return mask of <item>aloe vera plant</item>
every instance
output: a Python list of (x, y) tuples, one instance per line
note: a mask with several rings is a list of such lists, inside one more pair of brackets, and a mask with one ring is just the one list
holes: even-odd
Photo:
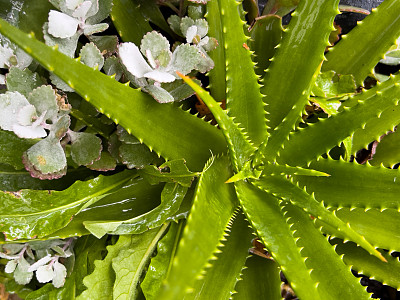
[[(32, 85), (13, 82), (10, 72), (19, 72), (12, 66), (6, 77), (7, 91), (0, 104), (8, 109), (17, 93), (19, 103), (15, 109), (32, 111), (28, 123), (8, 122), (1, 132), (0, 162), (2, 186), (0, 215), (2, 279), (8, 290), (28, 299), (48, 298), (63, 299), (200, 299), (281, 299), (279, 271), (283, 272), (299, 299), (365, 299), (371, 296), (353, 275), (352, 270), (399, 289), (399, 260), (389, 254), (400, 250), (399, 225), (399, 172), (391, 167), (399, 155), (387, 143), (378, 148), (377, 163), (360, 165), (352, 159), (356, 152), (395, 128), (400, 122), (398, 111), (400, 78), (396, 75), (367, 89), (363, 87), (365, 78), (374, 76), (374, 67), (400, 36), (400, 1), (386, 0), (334, 46), (329, 43), (340, 0), (271, 1), (270, 6), (285, 10), (295, 8), (288, 26), (283, 28), (279, 15), (261, 16), (249, 29), (242, 3), (235, 0), (209, 0), (206, 4), (168, 3), (178, 14), (166, 20), (155, 2), (114, 0), (111, 18), (123, 42), (120, 60), (112, 55), (117, 49), (98, 51), (92, 31), (104, 31), (107, 23), (100, 23), (106, 16), (102, 1), (87, 1), (88, 10), (80, 15), (81, 4), (60, 1), (50, 1), (63, 13), (52, 11), (44, 32), (51, 46), (41, 43), (40, 31), (27, 33), (0, 19), (0, 32), (41, 65), (36, 73), (22, 69)], [(219, 127), (215, 126), (174, 103), (178, 87), (188, 97), (194, 92), (208, 108)], [(62, 93), (49, 95), (53, 117), (46, 123), (46, 106), (39, 109), (32, 95), (39, 89), (62, 88), (64, 83), (72, 108), (56, 101)], [(41, 152), (45, 147), (43, 142), (52, 144), (63, 163), (52, 169)], [(325, 116), (311, 123), (304, 110), (310, 101), (325, 110)], [(83, 33), (91, 41), (75, 60), (69, 51)], [(269, 258), (248, 254), (255, 236), (265, 245)], [(124, 162), (131, 170), (116, 169), (113, 175), (99, 175), (75, 166), (79, 164), (98, 170), (113, 169)], [(44, 139), (38, 142), (15, 136), (17, 126), (30, 134), (38, 129)], [(60, 14), (75, 27), (60, 34), (53, 17)], [(167, 39), (152, 30), (151, 23), (182, 43), (171, 51)], [(48, 182), (32, 178), (24, 171), (20, 156), (34, 164), (25, 167), (33, 175), (42, 179), (58, 178), (50, 190)], [(207, 72), (209, 85), (204, 89), (195, 78), (196, 71)], [(45, 69), (52, 74), (46, 87), (35, 81), (35, 73), (47, 77)], [(154, 53), (148, 42), (156, 40), (163, 46)], [(139, 54), (130, 66), (129, 49)], [(85, 100), (104, 116), (92, 113)], [(50, 8), (44, 5), (41, 9), (47, 14)], [(34, 272), (39, 283), (31, 281)]]

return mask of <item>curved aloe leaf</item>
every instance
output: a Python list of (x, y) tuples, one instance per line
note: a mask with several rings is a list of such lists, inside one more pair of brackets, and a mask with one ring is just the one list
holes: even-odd
[(265, 138), (267, 129), (265, 119), (264, 105), (260, 91), (260, 86), (257, 81), (257, 77), (254, 70), (254, 64), (251, 59), (251, 53), (247, 45), (249, 38), (245, 35), (243, 25), (246, 23), (240, 19), (239, 8), (240, 3), (235, 0), (219, 0), (219, 5), (220, 13), (218, 17), (221, 19), (224, 35), (223, 44), (219, 45), (225, 50), (226, 78), (226, 98), (228, 115), (235, 118), (234, 120), (237, 125), (245, 130), (251, 141), (257, 145), (261, 143)]
[(400, 288), (400, 281), (398, 275), (400, 271), (400, 263), (398, 259), (386, 253), (384, 255), (387, 261), (387, 264), (374, 257), (372, 257), (363, 249), (350, 242), (344, 243), (337, 239), (330, 241), (336, 245), (335, 249), (338, 254), (342, 256), (343, 254), (343, 261), (348, 265), (358, 272), (382, 283), (398, 289)]
[(276, 198), (248, 183), (243, 181), (235, 182), (236, 192), (242, 208), (248, 219), (268, 250), (280, 266), (287, 279), (291, 282), (292, 287), (296, 290), (297, 296), (309, 299), (320, 299), (315, 283), (310, 277), (310, 269), (306, 265), (294, 238), (293, 233), (286, 221)]
[[(237, 205), (236, 197), (232, 186), (224, 183), (231, 175), (231, 169), (227, 157), (224, 156), (215, 158), (207, 164), (199, 180), (192, 208), (185, 227), (182, 238), (179, 244), (177, 255), (174, 259), (173, 266), (157, 299), (182, 299), (187, 290), (193, 287), (196, 279), (201, 275), (201, 271), (206, 267), (208, 260), (212, 258), (224, 234), (226, 228)], [(207, 222), (203, 221), (207, 218)]]
[(209, 93), (203, 89), (192, 80), (190, 78), (179, 73), (178, 75), (191, 87), (204, 102), (213, 114), (217, 121), (224, 135), (227, 142), (232, 160), (231, 160), (234, 165), (235, 171), (240, 170), (245, 164), (249, 158), (250, 155), (254, 152), (254, 148), (247, 139), (240, 128), (233, 121), (233, 119), (226, 114), (215, 100), (211, 97)]
[(382, 164), (389, 167), (392, 167), (400, 161), (400, 156), (398, 151), (400, 144), (400, 139), (399, 130), (389, 134), (382, 139), (376, 147), (376, 151), (373, 157), (373, 159), (369, 162), (373, 165), (378, 165)]
[[(267, 103), (268, 121), (269, 130), (272, 131), (281, 123), (292, 109), (296, 105), (296, 116), (299, 117), (307, 101), (317, 73), (324, 58), (323, 54), (325, 49), (329, 44), (328, 38), (331, 31), (334, 30), (333, 25), (333, 19), (339, 12), (337, 8), (339, 0), (306, 0), (300, 2), (296, 10), (292, 15), (292, 18), (288, 27), (284, 32), (282, 40), (270, 65), (263, 80), (263, 85), (261, 92), (266, 95), (265, 102)], [(287, 84), (282, 84), (282, 79), (290, 83), (290, 88)], [(294, 122), (288, 126), (292, 129)], [(290, 66), (290, 72), (288, 72), (288, 66)]]
[(296, 177), (296, 179), (302, 187), (306, 187), (308, 191), (312, 191), (317, 199), (324, 202), (326, 206), (355, 208), (356, 207), (367, 209), (373, 208), (384, 209), (389, 208), (400, 209), (400, 200), (398, 196), (400, 192), (400, 171), (379, 167), (374, 167), (341, 161), (337, 161), (329, 159), (319, 159), (318, 161), (314, 161), (310, 164), (310, 168), (332, 175), (328, 177)]
[(369, 294), (360, 284), (358, 279), (354, 277), (350, 270), (336, 253), (325, 237), (316, 230), (309, 216), (295, 206), (287, 205), (284, 209), (288, 224), (291, 224), (291, 228), (294, 232), (293, 236), (297, 239), (296, 244), (302, 248), (301, 253), (305, 260), (306, 265), (311, 269), (310, 275), (313, 280), (318, 283), (316, 288), (322, 298), (336, 300), (342, 297), (345, 299), (370, 299)]
[(172, 267), (172, 262), (176, 252), (182, 230), (184, 226), (184, 222), (181, 221), (180, 223), (171, 223), (167, 233), (157, 244), (157, 255), (152, 258), (145, 277), (141, 285), (142, 290), (145, 296), (146, 300), (151, 300), (156, 299), (162, 284), (162, 282), (168, 275)]
[(6, 240), (25, 239), (31, 239), (46, 236), (64, 227), (70, 222), (72, 217), (78, 213), (84, 208), (100, 199), (113, 189), (121, 186), (134, 176), (134, 172), (127, 171), (110, 176), (100, 176), (94, 179), (83, 182), (76, 181), (71, 187), (63, 191), (53, 191), (23, 190), (15, 194), (2, 192), (0, 195), (0, 206), (8, 208), (0, 213), (0, 230), (4, 235)]
[[(92, 103), (99, 111), (103, 112), (115, 122), (120, 124), (158, 154), (169, 160), (185, 158), (190, 169), (200, 170), (209, 157), (210, 150), (215, 154), (225, 152), (226, 144), (221, 133), (218, 129), (190, 114), (172, 105), (158, 103), (148, 95), (139, 91), (117, 82), (108, 76), (90, 68), (75, 60), (68, 57), (56, 50), (56, 47), (51, 48), (34, 39), (32, 35), (28, 35), (13, 27), (3, 20), (0, 20), (0, 32), (17, 44), (27, 52), (46, 68), (61, 78), (86, 100)], [(190, 143), (195, 135), (198, 139), (198, 144)], [(96, 87), (93, 87), (92, 82), (96, 82)]]
[(237, 283), (236, 290), (237, 293), (233, 295), (232, 300), (261, 299), (278, 300), (282, 299), (280, 287), (281, 283), (278, 264), (271, 260), (258, 256), (250, 256), (246, 261), (245, 268), (243, 271), (242, 280)]
[(251, 39), (249, 43), (250, 49), (254, 51), (254, 56), (253, 60), (256, 62), (255, 71), (257, 75), (264, 75), (266, 70), (270, 64), (270, 60), (274, 55), (276, 50), (275, 48), (280, 42), (282, 38), (283, 31), (282, 24), (282, 20), (279, 16), (275, 15), (269, 15), (265, 16), (262, 16), (256, 19), (256, 21), (251, 29)]
[(209, 52), (209, 56), (214, 62), (214, 68), (210, 70), (208, 75), (210, 83), (209, 84), (210, 92), (213, 98), (217, 101), (221, 101), (226, 100), (226, 71), (224, 43), (224, 37), (222, 20), (220, 17), (220, 6), (219, 1), (207, 1), (207, 11), (205, 15), (209, 25), (208, 36), (215, 38), (218, 42), (219, 46), (214, 50)]
[(175, 183), (167, 183), (164, 188), (161, 194), (161, 204), (152, 210), (146, 213), (131, 219), (120, 221), (84, 221), (83, 224), (88, 231), (99, 238), (106, 234), (116, 234), (120, 235), (127, 234), (137, 234), (153, 228), (159, 227), (171, 216), (177, 212), (184, 198), (188, 188)]
[[(329, 118), (320, 120), (317, 124), (312, 124), (305, 128), (291, 134), (288, 142), (284, 143), (284, 147), (280, 152), (280, 156), (277, 162), (283, 161), (290, 165), (304, 165), (320, 155), (326, 152), (338, 144), (372, 119), (380, 116), (383, 111), (389, 107), (398, 104), (398, 96), (400, 89), (399, 84), (400, 76), (398, 75), (381, 84), (377, 84), (377, 86), (351, 98), (358, 104), (351, 108), (346, 108), (343, 112), (333, 115)], [(374, 132), (369, 133), (374, 136)], [(318, 140), (318, 143), (313, 142)]]
[(372, 255), (384, 260), (382, 254), (378, 251), (362, 236), (355, 231), (347, 224), (346, 224), (335, 215), (324, 207), (323, 204), (317, 201), (314, 196), (310, 195), (304, 190), (280, 176), (263, 176), (259, 181), (255, 181), (254, 185), (277, 197), (289, 202), (304, 210), (304, 211), (336, 228), (344, 234), (345, 234), (347, 238), (355, 242), (364, 248)]
[[(371, 73), (373, 68), (379, 61), (390, 47), (394, 44), (396, 39), (400, 36), (400, 3), (396, 0), (386, 0), (377, 8), (372, 10), (372, 13), (361, 22), (347, 35), (342, 37), (342, 40), (330, 50), (326, 56), (327, 60), (322, 67), (323, 71), (333, 70), (340, 74), (352, 74), (355, 78), (356, 82), (360, 84)], [(362, 39), (358, 38), (362, 35)]]
[(354, 154), (359, 150), (363, 148), (367, 148), (368, 144), (375, 140), (380, 140), (380, 137), (388, 132), (393, 130), (395, 126), (400, 123), (400, 106), (396, 105), (393, 105), (384, 110), (380, 116), (370, 120), (365, 124), (364, 128), (360, 128), (356, 130), (352, 136), (351, 152)]
[[(400, 221), (398, 217), (398, 211), (393, 209), (389, 209), (382, 211), (375, 209), (366, 210), (359, 208), (354, 209), (346, 208), (340, 208), (335, 210), (335, 214), (343, 221), (350, 224), (352, 228), (362, 235), (376, 247), (384, 249), (395, 250), (400, 249)], [(316, 225), (320, 227), (323, 232), (335, 237), (346, 238), (343, 234), (336, 229), (326, 224), (316, 220)]]
[(243, 214), (240, 211), (236, 216), (229, 231), (226, 236), (226, 239), (220, 249), (220, 253), (216, 253), (216, 260), (212, 262), (212, 266), (206, 269), (206, 273), (202, 279), (196, 281), (193, 290), (185, 296), (185, 300), (195, 299), (199, 300), (218, 299), (231, 299), (233, 293), (237, 282), (240, 278), (241, 273), (249, 253), (249, 249), (251, 246), (251, 239), (254, 237)]

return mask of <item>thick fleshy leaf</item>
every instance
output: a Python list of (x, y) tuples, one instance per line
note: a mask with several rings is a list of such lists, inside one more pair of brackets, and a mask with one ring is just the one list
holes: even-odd
[(144, 74), (143, 77), (145, 77), (154, 80), (158, 82), (172, 82), (177, 79), (176, 78), (176, 77), (168, 73), (163, 71), (154, 70)]
[(114, 56), (108, 57), (105, 61), (103, 69), (106, 74), (111, 76), (114, 75), (115, 75), (115, 80), (117, 80), (118, 81), (121, 77), (123, 73), (123, 68), (120, 61)]
[(65, 135), (69, 129), (71, 123), (71, 119), (69, 115), (67, 114), (58, 118), (56, 122), (51, 126), (49, 136), (53, 137), (56, 139), (61, 140)]
[(0, 195), (1, 206), (9, 208), (0, 214), (0, 230), (4, 235), (7, 240), (40, 238), (50, 234), (64, 227), (71, 221), (72, 217), (89, 204), (97, 201), (103, 197), (111, 190), (122, 185), (132, 177), (132, 172), (125, 172), (110, 176), (100, 176), (94, 179), (84, 182), (78, 181), (64, 191), (51, 191), (23, 190), (18, 193), (13, 194), (2, 192)]
[(101, 155), (99, 160), (93, 162), (92, 164), (86, 166), (89, 168), (89, 169), (99, 171), (110, 171), (115, 169), (116, 167), (116, 160), (112, 157), (110, 153), (102, 150)]
[(397, 131), (390, 133), (382, 139), (376, 147), (376, 151), (373, 157), (373, 159), (369, 162), (373, 165), (378, 165), (382, 164), (386, 166), (392, 166), (399, 162), (400, 162), (400, 154), (399, 150), (400, 142), (400, 131), (395, 130)]
[(251, 246), (251, 241), (254, 237), (253, 232), (248, 223), (245, 219), (243, 214), (239, 211), (233, 220), (231, 225), (225, 237), (226, 240), (222, 242), (223, 246), (220, 247), (221, 252), (216, 254), (215, 259), (207, 269), (203, 278), (199, 279), (195, 282), (193, 290), (185, 296), (184, 300), (198, 299), (196, 300), (219, 299), (231, 299), (233, 293), (245, 267), (246, 260), (249, 255), (249, 249)]
[(63, 53), (70, 57), (74, 57), (75, 55), (75, 51), (77, 47), (78, 40), (81, 34), (77, 31), (73, 36), (66, 38), (59, 38), (55, 37), (48, 33), (48, 23), (46, 22), (43, 26), (43, 31), (44, 39), (47, 45), (52, 46), (58, 47), (58, 50)]
[(79, 19), (86, 19), (87, 13), (88, 15), (89, 10), (92, 6), (92, 1), (84, 1), (81, 3), (75, 8), (73, 14), (72, 12), (72, 17)]
[[(209, 162), (206, 166), (199, 180), (193, 205), (184, 230), (182, 238), (179, 244), (179, 251), (174, 259), (173, 266), (157, 299), (182, 299), (188, 288), (192, 288), (197, 277), (201, 275), (201, 271), (206, 267), (208, 260), (212, 258), (224, 234), (226, 228), (230, 221), (232, 215), (237, 206), (237, 202), (232, 185), (223, 184), (231, 175), (231, 171), (227, 157), (218, 157)], [(207, 218), (208, 222), (204, 222), (204, 218)], [(196, 249), (195, 253), (192, 249)]]
[(104, 58), (101, 53), (99, 49), (96, 47), (94, 43), (87, 43), (81, 48), (80, 52), (81, 62), (88, 66), (92, 68), (97, 68), (98, 70), (102, 69), (102, 68), (104, 64)]
[(28, 269), (30, 265), (22, 256), (19, 260), (18, 258), (18, 264), (14, 272), (14, 277), (17, 283), (25, 285), (29, 283), (31, 280), (33, 276), (33, 272), (29, 272)]
[(109, 25), (106, 23), (98, 23), (100, 24), (90, 25), (86, 25), (85, 24), (83, 33), (87, 36), (93, 35), (93, 34), (102, 32), (108, 29)]
[(76, 32), (79, 24), (79, 20), (58, 11), (50, 10), (49, 15), (48, 32), (55, 37), (60, 38), (69, 38), (73, 36)]
[(100, 158), (101, 153), (102, 149), (102, 144), (101, 139), (93, 134), (84, 132), (70, 132), (69, 135), (71, 138), (71, 155), (73, 160), (79, 165), (89, 165)]

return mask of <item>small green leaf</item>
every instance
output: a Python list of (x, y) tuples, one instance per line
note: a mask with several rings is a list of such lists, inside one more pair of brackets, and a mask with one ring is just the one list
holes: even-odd
[[(183, 186), (190, 187), (194, 177), (199, 175), (199, 173), (189, 171), (183, 159), (175, 160), (169, 161), (165, 163), (158, 167), (153, 165), (147, 166), (142, 170), (138, 173), (152, 184), (157, 184), (161, 182), (174, 182), (179, 184)], [(168, 170), (163, 172), (163, 171), (168, 168)]]
[(89, 168), (89, 169), (99, 171), (110, 171), (115, 169), (116, 167), (116, 160), (112, 157), (110, 153), (102, 150), (101, 155), (99, 160), (93, 162), (92, 164), (86, 166)]
[(103, 68), (104, 72), (108, 75), (115, 75), (115, 80), (119, 81), (119, 80), (122, 76), (123, 72), (123, 68), (118, 58), (114, 56), (113, 56), (106, 58)]
[(9, 72), (6, 76), (6, 80), (7, 88), (9, 92), (18, 92), (27, 97), (31, 91), (43, 84), (43, 82), (37, 73), (34, 73), (28, 69), (22, 70), (16, 67), (11, 67)]
[(14, 277), (17, 283), (22, 284), (28, 284), (31, 280), (33, 276), (33, 272), (29, 272), (28, 269), (30, 266), (30, 264), (23, 258), (25, 257), (22, 257), (18, 259), (18, 264), (14, 272)]
[[(172, 54), (170, 50), (170, 45), (167, 39), (162, 35), (155, 31), (153, 31), (146, 34), (141, 41), (140, 50), (144, 54), (150, 62), (152, 57), (155, 60), (156, 64), (166, 68), (171, 58)], [(149, 57), (149, 53), (151, 53), (151, 57)]]
[(64, 137), (68, 130), (70, 126), (71, 121), (70, 116), (66, 114), (66, 115), (61, 116), (54, 124), (52, 124), (49, 136), (53, 137), (56, 139), (60, 140)]
[(104, 58), (99, 50), (93, 42), (85, 44), (81, 49), (80, 52), (81, 62), (88, 66), (92, 68), (97, 68), (98, 70), (102, 69), (102, 68), (104, 64)]
[(102, 144), (101, 139), (93, 134), (84, 132), (72, 132), (72, 131), (68, 133), (71, 138), (71, 155), (73, 160), (79, 165), (89, 165), (100, 158), (101, 153), (102, 149)]
[(356, 92), (357, 86), (353, 76), (351, 75), (339, 75), (332, 71), (327, 71), (321, 73), (316, 79), (314, 87), (312, 88), (312, 92), (315, 96), (324, 97), (342, 97), (347, 94)]
[(46, 112), (45, 116), (45, 120), (54, 118), (57, 115), (59, 108), (57, 104), (57, 99), (56, 94), (54, 90), (51, 86), (47, 85), (43, 85), (35, 89), (29, 94), (28, 99), (29, 103), (35, 106), (37, 112), (39, 116)]
[[(104, 36), (95, 36), (93, 35), (88, 37), (90, 41), (94, 43), (101, 53), (105, 52), (107, 54), (111, 54), (116, 52), (117, 51), (118, 43), (118, 38), (116, 35)], [(111, 75), (113, 74), (108, 74)]]
[(175, 101), (174, 97), (166, 90), (164, 88), (154, 85), (148, 85), (143, 89), (146, 91), (158, 102), (161, 103), (170, 103), (174, 101)]
[(67, 163), (64, 150), (61, 145), (58, 139), (50, 137), (48, 137), (40, 141), (27, 150), (24, 156), (24, 162), (25, 166), (31, 173), (32, 177), (51, 179), (58, 178), (64, 175), (67, 167)]
[(171, 69), (176, 70), (180, 72), (185, 75), (191, 72), (199, 64), (202, 59), (202, 56), (197, 48), (191, 45), (186, 44), (182, 44), (177, 47), (173, 53), (171, 61)]

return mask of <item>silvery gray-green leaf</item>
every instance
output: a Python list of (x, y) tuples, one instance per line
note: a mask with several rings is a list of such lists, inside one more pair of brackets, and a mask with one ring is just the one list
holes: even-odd
[(84, 132), (70, 132), (69, 135), (71, 139), (71, 155), (73, 160), (79, 165), (88, 165), (99, 159), (100, 159), (100, 155), (102, 150), (102, 144), (101, 139), (93, 134)]
[(99, 50), (94, 43), (87, 43), (81, 48), (80, 52), (81, 62), (88, 66), (92, 68), (98, 68), (98, 70), (102, 69), (102, 68), (104, 64), (104, 58)]
[(16, 67), (11, 67), (9, 72), (6, 76), (6, 83), (8, 91), (13, 92), (18, 92), (27, 97), (32, 90), (42, 85), (43, 83), (38, 74), (33, 72), (28, 69), (22, 70)]
[(54, 118), (57, 114), (59, 109), (57, 102), (56, 94), (54, 90), (51, 86), (47, 85), (43, 85), (35, 89), (29, 94), (28, 99), (29, 103), (35, 106), (38, 115), (45, 113), (45, 120)]

